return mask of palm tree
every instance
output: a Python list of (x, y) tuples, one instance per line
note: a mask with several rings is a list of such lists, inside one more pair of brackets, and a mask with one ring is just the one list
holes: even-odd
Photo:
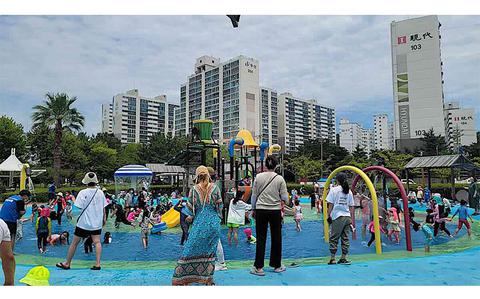
[(78, 99), (75, 97), (70, 97), (64, 93), (47, 93), (44, 105), (37, 105), (33, 107), (34, 111), (32, 115), (33, 125), (33, 129), (42, 126), (47, 126), (54, 130), (55, 137), (54, 139), (53, 158), (54, 180), (57, 185), (61, 185), (60, 170), (62, 166), (61, 157), (61, 146), (63, 130), (79, 131), (84, 126), (84, 117), (77, 109), (72, 107), (73, 103)]

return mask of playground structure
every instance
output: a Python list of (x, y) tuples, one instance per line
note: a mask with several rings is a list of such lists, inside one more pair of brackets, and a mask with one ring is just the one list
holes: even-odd
[[(410, 224), (410, 219), (408, 213), (408, 199), (407, 194), (403, 185), (398, 177), (390, 170), (382, 166), (371, 166), (361, 170), (365, 173), (375, 171), (379, 171), (385, 174), (391, 178), (399, 189), (403, 204), (405, 229), (406, 247), (407, 251), (412, 251), (412, 246)], [(357, 174), (352, 183), (351, 189), (353, 193), (358, 182), (362, 177), (361, 175)], [(373, 201), (373, 192), (372, 194), (372, 199)], [(355, 221), (353, 221), (353, 222), (355, 226)]]

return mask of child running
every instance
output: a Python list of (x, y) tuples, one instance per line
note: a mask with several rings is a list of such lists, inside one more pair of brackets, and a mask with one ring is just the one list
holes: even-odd
[(460, 206), (457, 210), (453, 215), (450, 220), (454, 220), (453, 219), (458, 213), (458, 225), (456, 230), (452, 236), (456, 236), (463, 226), (464, 225), (466, 226), (468, 235), (470, 238), (471, 234), (471, 228), (470, 223), (469, 223), (467, 218), (471, 218), (470, 219), (473, 224), (473, 218), (469, 214), (466, 201), (462, 199), (460, 202)]
[(72, 203), (71, 201), (67, 201), (65, 210), (66, 214), (67, 220), (70, 221), (73, 219), (73, 210)]
[(303, 219), (302, 208), (300, 205), (300, 201), (297, 199), (295, 199), (294, 204), (295, 205), (294, 210), (294, 219), (296, 224), (296, 228), (297, 232), (300, 232), (302, 230), (300, 222)]
[[(371, 237), (367, 245), (368, 245), (369, 248), (371, 245), (375, 240), (375, 236), (374, 223), (373, 219), (372, 219), (368, 226), (368, 230), (370, 231)], [(387, 232), (382, 228), (384, 227), (379, 226), (381, 234), (382, 233), (387, 234)], [(379, 216), (379, 220), (383, 219), (383, 217), (381, 216)]]
[(395, 238), (395, 242), (400, 245), (400, 233), (401, 229), (400, 228), (398, 215), (395, 208), (390, 208), (388, 211), (388, 223), (389, 223), (391, 227), (388, 232), (388, 237), (392, 242), (392, 234)]
[(148, 245), (148, 238), (150, 230), (150, 226), (153, 226), (154, 224), (150, 218), (150, 213), (145, 207), (140, 224), (141, 232), (141, 238), (144, 249), (147, 249)]
[(250, 228), (246, 228), (245, 227), (244, 232), (247, 238), (247, 242), (250, 244), (254, 244), (256, 243), (256, 239), (252, 234), (252, 229)]
[(430, 246), (432, 242), (433, 238), (432, 224), (426, 221), (421, 224), (422, 233), (423, 232), (425, 236), (425, 252), (428, 253), (430, 252)]
[(39, 250), (42, 254), (46, 252), (47, 240), (50, 235), (51, 237), (51, 220), (49, 217), (50, 211), (47, 209), (42, 209), (41, 212), (41, 216), (37, 219), (35, 227), (36, 231), (37, 239), (37, 246)]
[(250, 210), (252, 205), (247, 204), (243, 201), (243, 197), (245, 192), (243, 189), (243, 183), (240, 183), (234, 198), (230, 202), (227, 220), (228, 234), (227, 232), (228, 244), (231, 245), (232, 241), (232, 234), (236, 246), (238, 243), (238, 228), (245, 224), (245, 214), (246, 210)]

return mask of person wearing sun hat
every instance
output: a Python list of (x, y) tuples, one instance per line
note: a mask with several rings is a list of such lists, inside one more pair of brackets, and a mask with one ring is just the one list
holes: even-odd
[(186, 221), (192, 224), (188, 239), (185, 244), (180, 258), (174, 271), (172, 282), (173, 285), (188, 285), (196, 283), (199, 284), (214, 285), (213, 276), (215, 268), (216, 253), (220, 236), (220, 224), (222, 205), (222, 199), (220, 190), (216, 184), (212, 183), (207, 167), (201, 165), (196, 169), (195, 184), (190, 190), (187, 203), (187, 207), (191, 215), (187, 217)]
[(75, 229), (74, 236), (67, 255), (66, 261), (61, 263), (57, 263), (56, 266), (66, 270), (70, 269), (70, 265), (78, 245), (81, 240), (91, 236), (96, 250), (96, 264), (90, 270), (101, 270), (100, 263), (102, 248), (101, 242), (100, 238), (102, 229), (106, 222), (106, 217), (105, 208), (107, 205), (107, 201), (103, 192), (97, 187), (98, 181), (96, 174), (93, 172), (88, 172), (81, 182), (88, 186), (78, 193), (74, 204), (82, 210), (77, 220), (77, 224)]
[(50, 274), (49, 270), (46, 267), (42, 266), (36, 266), (28, 271), (28, 273), (19, 281), (29, 286), (50, 286), (49, 282)]

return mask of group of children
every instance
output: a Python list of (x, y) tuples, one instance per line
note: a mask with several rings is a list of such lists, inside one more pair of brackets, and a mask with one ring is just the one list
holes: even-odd
[[(467, 229), (468, 236), (472, 235), (468, 219), (473, 220), (469, 214), (466, 200), (461, 200), (458, 208), (454, 214), (450, 217), (452, 206), (449, 200), (441, 197), (441, 195), (437, 193), (430, 195), (427, 187), (426, 190), (420, 189), (421, 193), (421, 197), (420, 204), (424, 199), (427, 206), (425, 220), (420, 223), (415, 220), (414, 208), (409, 207), (408, 212), (408, 216), (411, 224), (414, 231), (422, 231), (425, 236), (425, 251), (429, 252), (432, 241), (442, 230), (448, 237), (455, 237), (464, 225)], [(379, 206), (379, 213), (380, 231), (387, 236), (389, 240), (394, 241), (399, 245), (402, 226), (403, 211), (397, 198), (392, 198), (390, 202), (390, 208), (386, 209)], [(359, 200), (362, 213), (362, 236), (365, 240), (365, 236), (367, 229), (370, 233), (371, 237), (367, 244), (369, 247), (375, 240), (374, 223), (371, 210), (372, 209), (371, 200), (363, 194), (359, 194)], [(459, 219), (456, 230), (452, 236), (445, 223), (452, 221), (457, 214)], [(379, 203), (383, 202), (383, 198), (379, 194)], [(425, 190), (427, 194), (427, 199), (425, 199)]]

